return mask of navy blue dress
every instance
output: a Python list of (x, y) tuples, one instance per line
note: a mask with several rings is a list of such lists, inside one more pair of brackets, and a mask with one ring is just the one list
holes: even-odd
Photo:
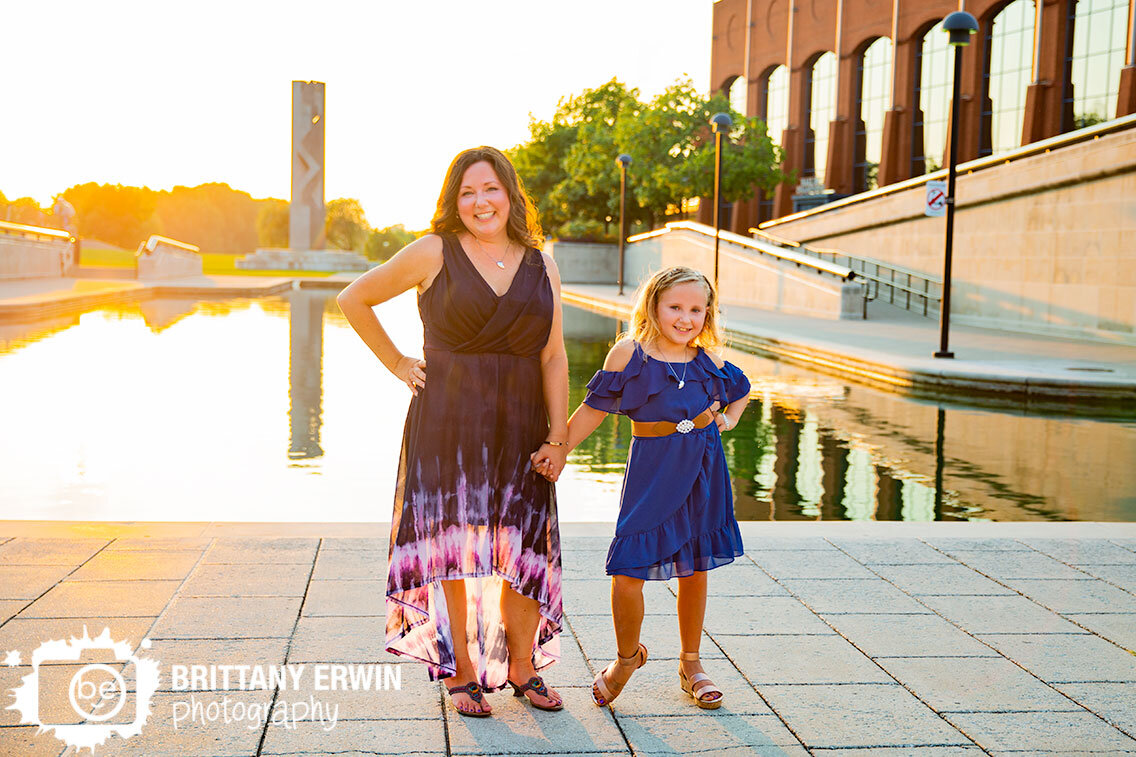
[[(666, 580), (676, 576), (684, 577), (728, 563), (744, 553), (741, 536), (733, 510), (732, 491), (720, 433), (713, 422), (705, 428), (661, 437), (633, 437), (624, 479), (615, 537), (608, 551), (606, 572), (650, 580)], [(679, 421), (696, 417), (718, 400), (723, 407), (749, 394), (750, 382), (738, 367), (728, 362), (720, 369), (703, 349), (690, 363), (665, 363), (647, 355), (636, 342), (634, 354), (623, 371), (597, 371), (589, 383), (584, 403), (603, 412), (625, 414), (635, 421)], [(682, 390), (671, 369), (685, 380)]]

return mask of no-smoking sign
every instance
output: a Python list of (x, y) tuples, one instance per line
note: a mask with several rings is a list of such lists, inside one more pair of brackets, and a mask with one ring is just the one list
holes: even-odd
[(947, 181), (931, 180), (926, 183), (926, 190), (924, 214), (930, 217), (941, 217), (945, 215), (947, 200)]

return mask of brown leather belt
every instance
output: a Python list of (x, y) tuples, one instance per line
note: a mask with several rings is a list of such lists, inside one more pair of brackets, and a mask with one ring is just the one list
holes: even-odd
[(693, 419), (685, 420), (679, 423), (665, 421), (645, 422), (632, 421), (632, 432), (634, 437), (662, 437), (677, 433), (688, 433), (693, 430), (705, 428), (714, 422), (714, 413), (707, 409)]

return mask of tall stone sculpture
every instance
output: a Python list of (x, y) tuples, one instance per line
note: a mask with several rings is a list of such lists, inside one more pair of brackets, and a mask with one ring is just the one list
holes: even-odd
[(289, 220), (289, 247), (293, 250), (322, 250), (325, 246), (324, 170), (325, 152), (325, 84), (321, 82), (292, 81), (291, 198)]

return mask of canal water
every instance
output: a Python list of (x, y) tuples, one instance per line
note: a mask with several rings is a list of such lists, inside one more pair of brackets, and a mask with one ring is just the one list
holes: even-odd
[[(166, 299), (25, 324), (0, 324), (0, 519), (303, 521), (389, 521), (400, 440), (409, 394), (376, 360), (348, 326), (328, 291), (299, 290), (277, 298), (213, 301)], [(1012, 406), (996, 410), (915, 400), (740, 352), (727, 351), (754, 383), (751, 403), (738, 427), (724, 435), (739, 520), (1077, 520), (1136, 521), (1136, 423), (1032, 413)], [(557, 488), (561, 521), (614, 521), (630, 435), (627, 419), (612, 416), (573, 454)], [(565, 328), (571, 371), (571, 406), (576, 408), (621, 326), (612, 319), (567, 306)], [(380, 306), (379, 315), (404, 353), (420, 351), (421, 330), (412, 293)]]

